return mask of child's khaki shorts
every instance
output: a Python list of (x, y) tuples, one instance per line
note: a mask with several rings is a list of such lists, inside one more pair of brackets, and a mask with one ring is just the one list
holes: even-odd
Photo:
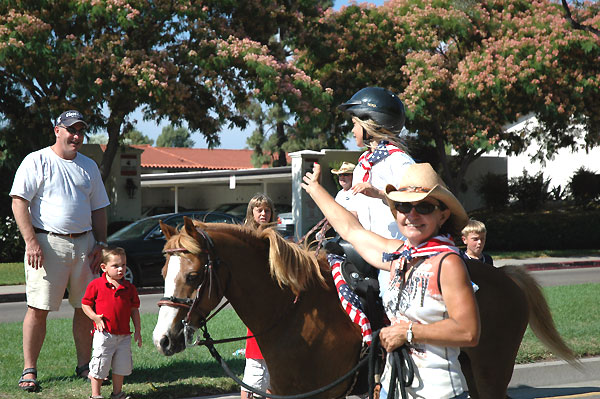
[(95, 330), (93, 340), (93, 350), (91, 359), (89, 363), (89, 376), (98, 379), (103, 379), (107, 377), (112, 366), (112, 373), (118, 375), (126, 376), (132, 374), (132, 368), (131, 335), (114, 335), (106, 331), (102, 332)]

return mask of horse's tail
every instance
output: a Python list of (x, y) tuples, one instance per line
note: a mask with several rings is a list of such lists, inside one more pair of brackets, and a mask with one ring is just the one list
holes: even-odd
[(525, 268), (518, 266), (506, 266), (501, 269), (518, 285), (525, 295), (527, 299), (529, 311), (529, 324), (536, 337), (557, 356), (579, 369), (580, 364), (574, 353), (565, 342), (560, 335), (556, 328), (548, 305), (540, 286)]

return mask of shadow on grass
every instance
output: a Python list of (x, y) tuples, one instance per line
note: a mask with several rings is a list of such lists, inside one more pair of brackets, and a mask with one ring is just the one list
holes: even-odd
[[(207, 361), (175, 360), (169, 364), (156, 367), (135, 367), (131, 376), (126, 377), (127, 383), (144, 383), (148, 382), (163, 383), (168, 383), (187, 378), (195, 378), (206, 377), (211, 378), (228, 377), (225, 373), (221, 366), (214, 361), (206, 362)], [(242, 374), (245, 363), (245, 359), (234, 359), (227, 362), (232, 371), (238, 375)]]

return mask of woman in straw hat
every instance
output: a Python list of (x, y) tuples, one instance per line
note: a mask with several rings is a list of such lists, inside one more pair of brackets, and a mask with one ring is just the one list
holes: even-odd
[[(476, 346), (478, 342), (480, 329), (479, 316), (472, 285), (465, 266), (449, 234), (457, 232), (469, 221), (465, 210), (429, 164), (414, 164), (409, 166), (397, 186), (388, 185), (385, 190), (388, 209), (395, 219), (401, 233), (406, 237), (406, 241), (385, 238), (363, 228), (354, 216), (338, 205), (319, 183), (320, 167), (315, 163), (313, 172), (305, 174), (302, 186), (313, 199), (331, 224), (342, 237), (351, 243), (362, 257), (371, 265), (391, 272), (391, 280), (382, 301), (391, 325), (380, 330), (381, 345), (390, 353), (404, 344), (408, 344), (415, 369), (415, 380), (406, 390), (411, 397), (428, 398), (447, 398), (466, 397), (462, 385), (462, 374), (458, 358), (460, 347)], [(387, 397), (391, 367), (389, 354), (382, 378), (382, 397)]]

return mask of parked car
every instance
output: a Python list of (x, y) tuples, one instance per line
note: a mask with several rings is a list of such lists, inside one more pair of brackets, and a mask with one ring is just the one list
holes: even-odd
[[(224, 203), (226, 204), (221, 204), (211, 209), (211, 211), (228, 213), (239, 217), (245, 219), (248, 203)], [(289, 204), (274, 204), (275, 210), (278, 214), (292, 212), (292, 206)]]
[(294, 240), (295, 236), (295, 225), (293, 219), (293, 212), (286, 212), (278, 214), (277, 224), (275, 228), (285, 238), (289, 240)]
[(124, 248), (126, 252), (128, 268), (125, 278), (137, 286), (162, 285), (163, 281), (161, 270), (164, 265), (165, 261), (162, 251), (166, 241), (159, 225), (159, 220), (166, 224), (176, 227), (183, 225), (183, 217), (187, 216), (208, 223), (221, 223), (242, 224), (242, 219), (233, 215), (220, 212), (196, 211), (183, 212), (157, 215), (141, 219), (117, 231), (108, 237), (107, 241), (109, 245), (114, 245)]

